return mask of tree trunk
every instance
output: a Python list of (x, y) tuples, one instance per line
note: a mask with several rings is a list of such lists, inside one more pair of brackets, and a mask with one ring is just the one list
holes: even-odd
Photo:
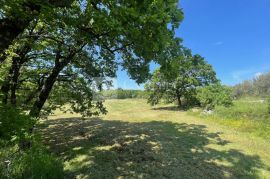
[(42, 108), (44, 105), (50, 93), (57, 78), (60, 72), (63, 68), (65, 66), (55, 66), (55, 67), (52, 72), (45, 81), (43, 86), (36, 101), (35, 101), (31, 110), (29, 114), (30, 116), (34, 117), (38, 117)]
[(26, 54), (31, 50), (31, 46), (29, 45), (27, 45), (20, 49), (17, 49), (16, 54), (20, 57), (13, 57), (12, 60), (12, 64), (10, 68), (8, 76), (6, 77), (1, 89), (4, 96), (3, 100), (2, 100), (4, 104), (7, 104), (8, 100), (8, 94), (10, 90), (11, 92), (10, 101), (12, 105), (16, 105), (16, 91), (20, 74), (20, 70), (22, 66), (28, 59), (26, 58)]
[(20, 74), (19, 70), (20, 72), (21, 64), (22, 60), (19, 58), (13, 58), (14, 67), (13, 68), (13, 76), (12, 76), (10, 89), (11, 93), (10, 100), (11, 104), (15, 106), (17, 101), (16, 95), (16, 91), (18, 83), (18, 79)]
[(181, 96), (177, 96), (178, 106), (180, 109), (182, 107)]
[(9, 72), (3, 83), (3, 84), (1, 88), (2, 94), (3, 92), (3, 97), (2, 102), (3, 104), (7, 104), (9, 95), (10, 87), (10, 82), (12, 77), (14, 65), (12, 62), (12, 65), (10, 69), (9, 68)]
[(180, 90), (176, 90), (176, 94), (178, 107), (179, 108), (183, 107), (182, 106), (181, 95), (179, 91)]

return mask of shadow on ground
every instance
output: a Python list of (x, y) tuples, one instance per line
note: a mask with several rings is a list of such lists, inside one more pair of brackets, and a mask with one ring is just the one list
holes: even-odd
[[(48, 120), (41, 128), (44, 142), (49, 146), (51, 150), (64, 160), (65, 164), (66, 178), (162, 178), (258, 178), (258, 169), (264, 167), (258, 156), (252, 156), (246, 155), (237, 150), (222, 150), (222, 147), (229, 142), (221, 139), (218, 133), (209, 133), (204, 125), (191, 125), (183, 123), (182, 124), (167, 122), (158, 122), (132, 123), (120, 121), (110, 121), (98, 119), (92, 119), (84, 121), (78, 118), (64, 118), (66, 119)], [(209, 148), (210, 144), (218, 147), (220, 150)]]
[[(191, 106), (184, 106), (180, 107), (176, 106), (167, 106), (163, 107), (153, 107), (152, 110), (161, 111), (187, 111), (193, 107)], [(192, 106), (195, 107), (197, 106)]]

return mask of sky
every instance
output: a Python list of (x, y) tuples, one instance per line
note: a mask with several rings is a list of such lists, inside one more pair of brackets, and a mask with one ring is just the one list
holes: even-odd
[[(184, 46), (191, 49), (194, 54), (199, 54), (204, 57), (206, 61), (212, 65), (222, 83), (228, 85), (233, 85), (239, 83), (244, 80), (249, 79), (266, 72), (270, 70), (270, 0), (181, 0), (179, 3), (179, 8), (182, 8), (185, 16), (184, 20), (176, 31), (176, 36), (182, 38)], [(126, 89), (143, 89), (143, 85), (137, 85), (132, 79), (131, 81), (125, 71), (119, 70), (116, 82), (116, 86)], [(153, 70), (156, 66), (152, 64), (151, 69)]]

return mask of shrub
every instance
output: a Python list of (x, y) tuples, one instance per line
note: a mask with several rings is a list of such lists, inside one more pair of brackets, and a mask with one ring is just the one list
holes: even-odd
[[(60, 160), (58, 160), (43, 147), (40, 142), (34, 140), (32, 148), (26, 151), (18, 150), (18, 145), (7, 145), (0, 149), (0, 178), (44, 178), (48, 179), (53, 178), (60, 178), (58, 179), (64, 178), (63, 166)], [(1, 144), (4, 144), (3, 140)]]
[(23, 112), (11, 106), (0, 106), (0, 139), (7, 140), (24, 139), (22, 138), (28, 137), (29, 133), (29, 129), (36, 123), (35, 119), (31, 118)]
[(217, 106), (223, 106), (227, 107), (231, 105), (232, 105), (231, 89), (228, 87), (218, 84), (214, 84), (202, 88), (198, 90), (197, 97), (202, 107), (208, 110), (211, 109), (215, 108)]

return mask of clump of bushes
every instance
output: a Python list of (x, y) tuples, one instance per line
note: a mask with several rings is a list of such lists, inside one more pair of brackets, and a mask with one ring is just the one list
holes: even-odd
[(22, 111), (12, 106), (7, 105), (3, 106), (0, 105), (0, 139), (8, 141), (13, 141), (22, 140), (28, 137), (29, 137), (29, 130), (33, 127), (36, 122), (36, 119), (32, 118), (27, 115)]
[(223, 106), (227, 107), (232, 105), (231, 89), (229, 87), (221, 85), (222, 84), (214, 84), (202, 88), (198, 90), (197, 95), (197, 97), (199, 101), (201, 106), (207, 110), (209, 110), (213, 109), (217, 106)]

